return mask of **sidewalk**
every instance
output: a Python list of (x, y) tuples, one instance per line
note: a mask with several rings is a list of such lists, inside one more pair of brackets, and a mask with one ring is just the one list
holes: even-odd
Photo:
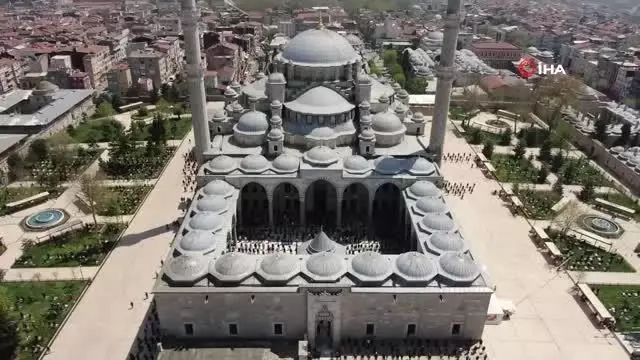
[(601, 272), (582, 272), (568, 271), (569, 275), (574, 281), (579, 283), (594, 284), (621, 285), (640, 285), (640, 273)]
[[(152, 298), (144, 300), (144, 293), (152, 290), (155, 275), (160, 269), (160, 260), (164, 258), (170, 249), (170, 244), (174, 237), (174, 233), (165, 229), (165, 225), (173, 221), (182, 214), (178, 207), (182, 192), (182, 171), (184, 164), (184, 156), (193, 144), (185, 140), (142, 207), (130, 224), (125, 234), (97, 274), (92, 283), (52, 345), (50, 353), (45, 356), (43, 360), (70, 360), (79, 359), (106, 360), (125, 359), (142, 324)], [(130, 301), (134, 303), (133, 309), (129, 308)], [(192, 140), (192, 132), (187, 137)]]
[(45, 268), (13, 268), (6, 271), (3, 281), (8, 282), (33, 281), (47, 281), (70, 280), (90, 280), (95, 276), (99, 268), (98, 266), (82, 267)]

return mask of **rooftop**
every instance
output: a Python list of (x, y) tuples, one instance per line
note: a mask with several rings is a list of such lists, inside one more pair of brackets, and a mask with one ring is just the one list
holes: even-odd
[(55, 91), (52, 96), (52, 102), (46, 105), (34, 113), (30, 114), (20, 114), (10, 115), (4, 114), (0, 115), (0, 126), (46, 126), (80, 103), (89, 98), (93, 95), (94, 90), (79, 90), (61, 89)]

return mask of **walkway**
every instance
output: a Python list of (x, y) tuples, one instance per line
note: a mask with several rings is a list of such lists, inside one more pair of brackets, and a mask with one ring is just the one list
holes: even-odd
[(77, 267), (48, 268), (13, 268), (6, 271), (3, 281), (8, 282), (33, 281), (46, 281), (69, 280), (89, 280), (94, 278), (99, 268), (98, 266), (84, 267), (79, 266)]
[[(180, 147), (164, 173), (132, 222), (118, 245), (107, 259), (91, 285), (52, 345), (50, 353), (45, 356), (43, 360), (63, 360), (80, 359), (103, 360), (118, 360), (125, 359), (147, 311), (151, 298), (144, 301), (144, 293), (151, 291), (155, 281), (154, 276), (160, 269), (160, 260), (164, 258), (169, 250), (174, 234), (166, 231), (165, 224), (172, 222), (181, 215), (178, 205), (182, 191), (182, 171), (184, 164), (183, 155), (187, 153), (192, 145), (187, 141)], [(133, 309), (129, 309), (129, 302), (135, 303)], [(186, 138), (193, 139), (192, 132)]]
[[(442, 169), (447, 180), (454, 182), (473, 182), (477, 184), (474, 193), (465, 195), (463, 201), (459, 197), (447, 196), (447, 201), (461, 227), (461, 231), (469, 243), (475, 258), (486, 267), (490, 278), (497, 287), (497, 295), (501, 298), (512, 300), (516, 305), (516, 313), (510, 320), (494, 326), (487, 326), (483, 336), (490, 351), (490, 360), (603, 360), (625, 360), (629, 357), (609, 332), (596, 328), (571, 292), (573, 283), (566, 274), (556, 272), (550, 267), (528, 236), (530, 228), (523, 217), (514, 217), (500, 199), (490, 193), (499, 188), (498, 183), (485, 177), (478, 168), (470, 168), (469, 164), (444, 162)], [(468, 153), (472, 151), (466, 142), (448, 131), (444, 152)]]
[(595, 284), (622, 285), (640, 285), (640, 274), (636, 273), (603, 272), (580, 272), (570, 271), (569, 274), (572, 279), (576, 282), (597, 285)]

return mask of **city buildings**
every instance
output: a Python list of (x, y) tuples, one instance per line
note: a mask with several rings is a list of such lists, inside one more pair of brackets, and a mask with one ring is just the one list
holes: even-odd
[(521, 49), (509, 43), (501, 42), (475, 42), (470, 45), (469, 49), (476, 54), (478, 58), (490, 66), (497, 69), (508, 69), (512, 67), (512, 63), (520, 60), (523, 53)]

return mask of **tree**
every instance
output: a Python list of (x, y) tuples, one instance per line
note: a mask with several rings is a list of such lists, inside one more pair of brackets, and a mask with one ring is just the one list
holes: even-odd
[(103, 194), (103, 187), (98, 183), (101, 177), (99, 172), (95, 173), (97, 174), (91, 175), (85, 174), (81, 176), (80, 181), (80, 192), (85, 198), (89, 205), (95, 226), (97, 227), (98, 225), (96, 214), (97, 210), (97, 206)]
[(111, 104), (114, 109), (120, 109), (121, 106), (123, 106), (123, 102), (119, 94), (114, 94), (111, 99)]
[(404, 74), (405, 73), (399, 72), (398, 73), (394, 73), (393, 77), (395, 82), (397, 82), (400, 86), (404, 87), (406, 84), (406, 78)]
[(563, 172), (562, 177), (564, 181), (564, 182), (569, 184), (573, 183), (576, 178), (578, 174), (578, 167), (576, 163), (572, 161), (568, 161), (566, 165)]
[(594, 131), (592, 135), (593, 138), (599, 141), (604, 143), (605, 142), (607, 138), (607, 134), (608, 124), (606, 120), (598, 118), (595, 122), (594, 127)]
[(168, 101), (163, 98), (160, 98), (156, 103), (156, 109), (155, 107), (156, 112), (163, 114), (164, 114), (168, 113), (171, 107), (171, 105)]
[(10, 301), (10, 297), (5, 288), (0, 288), (0, 354), (3, 354), (3, 358), (13, 358), (11, 354), (14, 354), (19, 342), (18, 329), (18, 324), (15, 318), (15, 314), (13, 314), (11, 310), (13, 306)]
[(487, 159), (491, 159), (494, 151), (494, 146), (492, 142), (491, 141), (487, 141), (483, 147), (482, 152), (482, 153)]
[(511, 144), (512, 132), (510, 128), (506, 128), (503, 132), (501, 132), (499, 141), (499, 145), (504, 146), (508, 146)]
[(629, 142), (631, 138), (631, 125), (630, 123), (626, 123), (622, 125), (621, 130), (621, 136), (617, 141), (617, 145), (624, 146), (626, 146)]
[(557, 173), (561, 168), (564, 164), (565, 160), (563, 155), (559, 150), (553, 157), (551, 160), (551, 164), (550, 164), (552, 172)]
[(558, 74), (559, 75), (549, 75), (542, 78), (536, 85), (534, 89), (533, 96), (534, 103), (539, 102), (547, 104), (552, 110), (551, 115), (548, 119), (548, 123), (552, 128), (555, 127), (556, 121), (563, 108), (573, 105), (577, 102), (577, 93), (581, 91), (585, 85), (580, 79), (570, 76)]
[(41, 138), (37, 138), (31, 143), (29, 147), (29, 155), (35, 163), (44, 160), (49, 156), (49, 146), (46, 140)]
[(151, 104), (155, 104), (158, 102), (159, 98), (158, 90), (154, 87), (150, 92), (149, 97), (149, 101)]
[(545, 166), (543, 166), (539, 169), (537, 177), (537, 182), (538, 184), (542, 184), (546, 183), (547, 175), (548, 177), (549, 172), (548, 168)]
[(582, 188), (578, 195), (578, 198), (582, 201), (586, 203), (591, 201), (594, 198), (595, 194), (595, 190), (594, 186), (591, 182), (587, 182)]
[(406, 82), (406, 84), (405, 89), (411, 94), (424, 94), (426, 93), (426, 89), (428, 85), (428, 81), (423, 77), (411, 76)]
[(549, 162), (552, 158), (552, 152), (551, 154), (552, 147), (551, 140), (549, 139), (545, 139), (540, 148), (538, 156), (538, 160), (544, 163)]
[(515, 146), (513, 150), (514, 154), (514, 158), (517, 160), (521, 160), (524, 156), (526, 152), (526, 150), (522, 141), (518, 141), (517, 145)]
[(111, 103), (106, 101), (103, 101), (98, 105), (94, 114), (94, 118), (99, 118), (108, 117), (113, 115), (116, 113)]
[(152, 143), (156, 145), (163, 145), (166, 143), (167, 137), (164, 121), (164, 119), (157, 114), (156, 115), (150, 126), (149, 131), (149, 137), (148, 142)]
[(397, 64), (397, 57), (398, 59), (397, 52), (394, 50), (385, 50), (383, 54), (383, 62), (385, 66), (385, 67), (389, 68), (394, 65)]
[(483, 135), (481, 131), (477, 128), (473, 127), (470, 133), (471, 133), (470, 136), (469, 143), (474, 145), (481, 144), (483, 140)]
[(553, 185), (552, 187), (552, 191), (556, 194), (560, 196), (563, 196), (564, 192), (563, 183), (563, 181), (559, 176), (557, 180)]
[[(566, 235), (575, 225), (578, 218), (584, 214), (580, 207), (578, 202), (574, 201), (570, 201), (561, 212), (556, 215), (552, 220), (552, 224), (556, 226), (560, 231), (562, 235)], [(560, 237), (564, 239), (564, 236)]]
[(181, 120), (181, 115), (184, 114), (184, 107), (182, 103), (178, 103), (174, 105), (173, 110), (173, 114), (177, 116), (178, 120)]

